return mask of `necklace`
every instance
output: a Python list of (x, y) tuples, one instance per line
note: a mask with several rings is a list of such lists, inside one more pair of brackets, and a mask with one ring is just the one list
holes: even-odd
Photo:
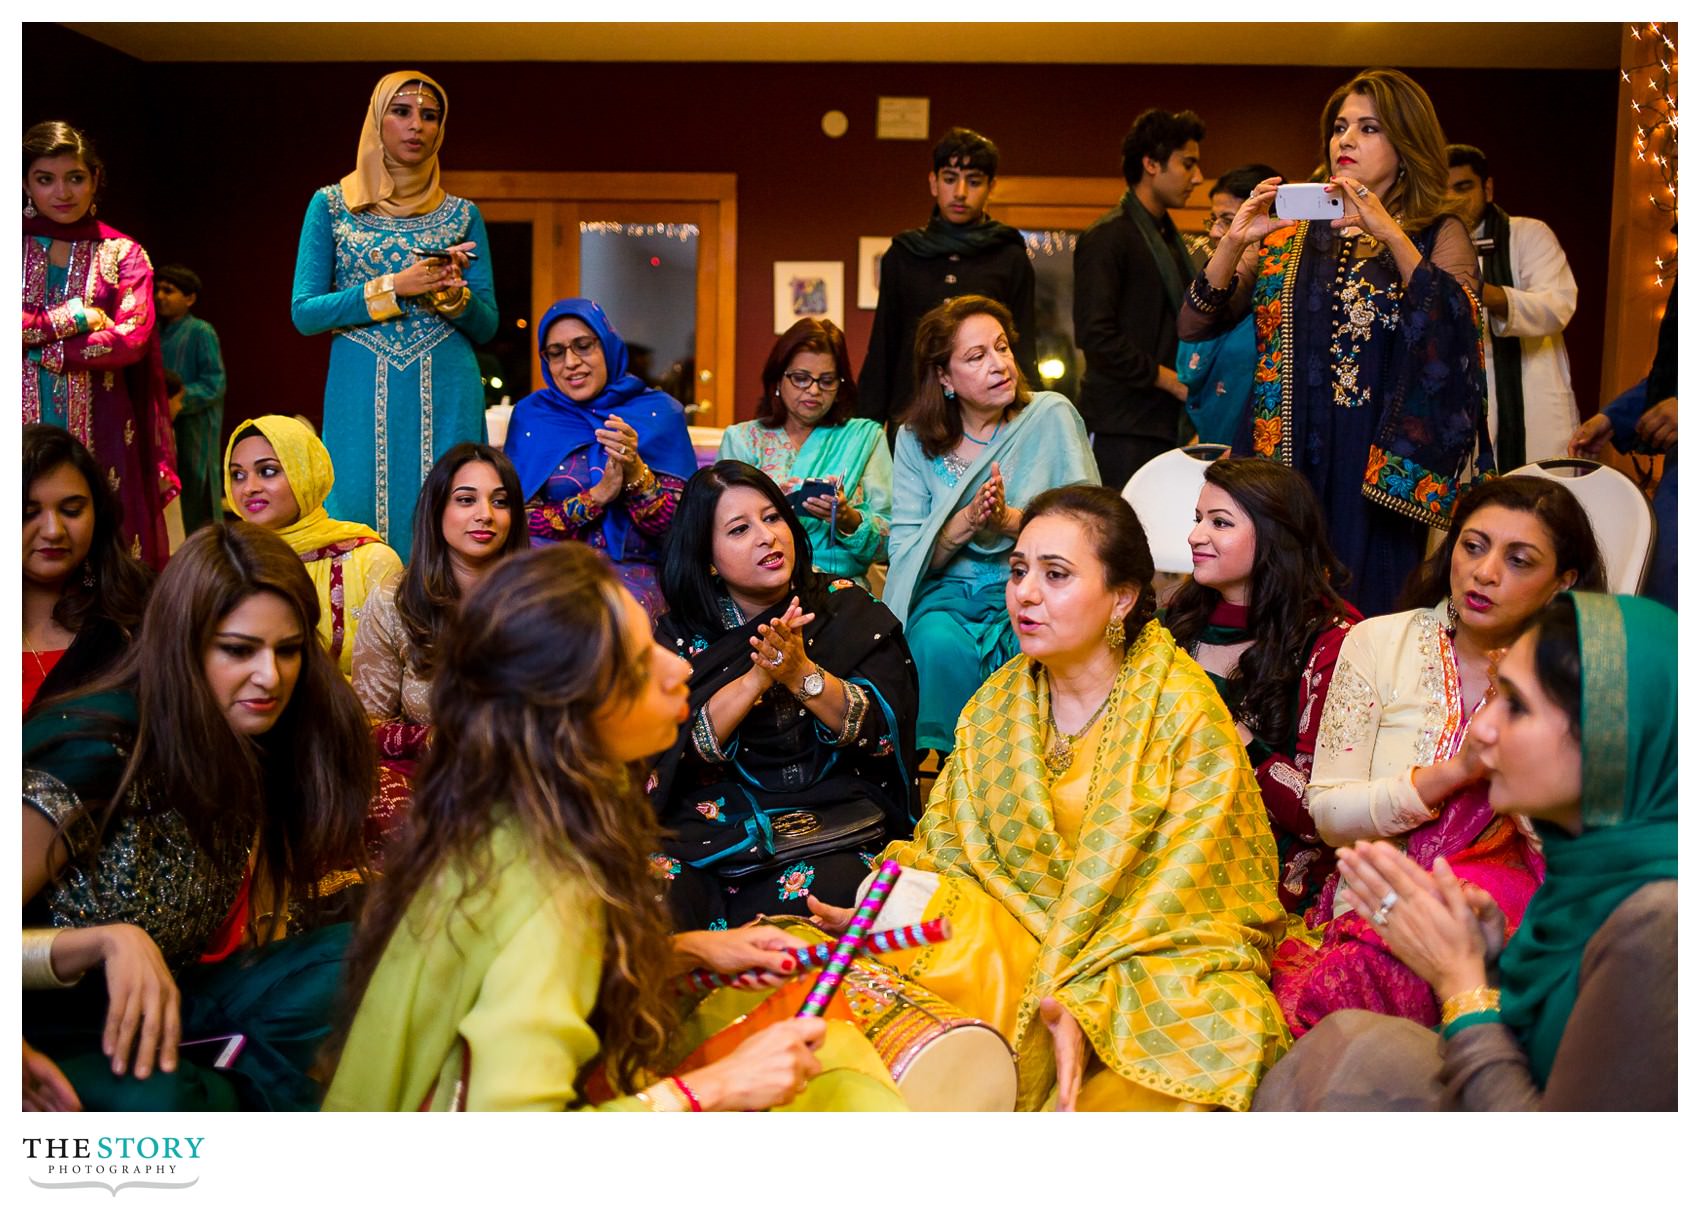
[(963, 432), (963, 439), (981, 446), (988, 446), (997, 436), (1001, 431), (1005, 423), (1001, 418), (986, 438), (977, 438), (967, 432), (965, 426)]
[(1074, 745), (1091, 730), (1105, 710), (1114, 691), (1113, 684), (1097, 708), (1083, 726), (1074, 733), (1064, 733), (1057, 724), (1054, 713), (1054, 699), (1047, 699), (1047, 717), (1052, 739), (1043, 756), (1045, 765), (1055, 778), (1059, 778), (1069, 770), (1074, 761)]
[(37, 665), (43, 679), (47, 677), (48, 672), (42, 660), (38, 651), (30, 641), (27, 629), (23, 633), (23, 639), (25, 646), (29, 651)]

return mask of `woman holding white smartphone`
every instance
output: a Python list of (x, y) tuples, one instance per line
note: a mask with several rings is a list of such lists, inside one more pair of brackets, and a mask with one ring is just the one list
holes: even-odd
[(1339, 201), (1338, 217), (1325, 221), (1275, 214), (1279, 177), (1261, 181), (1240, 209), (1209, 263), (1187, 292), (1179, 322), (1181, 340), (1202, 340), (1228, 328), (1249, 310), (1255, 312), (1258, 354), (1251, 408), (1235, 439), (1235, 451), (1277, 460), (1303, 473), (1326, 510), (1331, 545), (1353, 574), (1347, 593), (1368, 615), (1393, 611), (1403, 581), (1422, 559), (1429, 527), (1444, 527), (1472, 468), (1482, 422), (1485, 381), (1478, 341), (1480, 274), (1470, 236), (1446, 190), (1445, 139), (1427, 95), (1411, 78), (1395, 70), (1368, 70), (1334, 91), (1321, 115), (1327, 198)]

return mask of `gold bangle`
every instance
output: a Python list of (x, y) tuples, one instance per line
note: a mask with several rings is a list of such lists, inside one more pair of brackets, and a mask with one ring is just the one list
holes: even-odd
[(1485, 1011), (1499, 1011), (1501, 997), (1499, 989), (1487, 986), (1480, 986), (1454, 995), (1444, 1001), (1441, 1010), (1442, 1027), (1467, 1014)]
[(666, 1112), (682, 1112), (690, 1110), (688, 1103), (670, 1080), (664, 1079), (636, 1093), (636, 1097), (644, 1104), (649, 1111)]
[(81, 976), (68, 981), (60, 978), (53, 968), (51, 954), (53, 941), (63, 928), (24, 928), (22, 943), (22, 967), (23, 989), (30, 990), (68, 988), (75, 985)]

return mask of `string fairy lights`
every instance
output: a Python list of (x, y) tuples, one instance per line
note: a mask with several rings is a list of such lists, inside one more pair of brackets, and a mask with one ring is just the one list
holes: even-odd
[[(1658, 212), (1671, 215), (1674, 224), (1677, 208), (1678, 146), (1679, 119), (1676, 96), (1677, 58), (1675, 43), (1661, 22), (1631, 24), (1630, 36), (1647, 50), (1648, 60), (1619, 71), (1623, 83), (1628, 86), (1629, 103), (1635, 127), (1635, 151), (1639, 161), (1656, 166), (1662, 184), (1648, 193), (1648, 202)], [(1654, 257), (1654, 282), (1661, 288), (1676, 271), (1675, 248), (1667, 255)]]

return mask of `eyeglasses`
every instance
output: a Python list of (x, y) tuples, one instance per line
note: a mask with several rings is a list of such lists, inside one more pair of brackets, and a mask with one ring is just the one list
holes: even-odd
[(841, 378), (837, 373), (829, 372), (817, 376), (801, 370), (793, 370), (785, 373), (783, 377), (798, 391), (805, 391), (817, 383), (824, 392), (830, 393), (836, 391)]
[(1231, 211), (1224, 213), (1212, 213), (1209, 217), (1208, 229), (1214, 231), (1218, 226), (1227, 227), (1231, 225), (1238, 211)]
[(543, 347), (542, 352), (544, 359), (551, 363), (558, 362), (564, 359), (569, 348), (581, 360), (587, 360), (600, 346), (600, 340), (591, 334), (574, 339), (566, 344), (553, 344)]

